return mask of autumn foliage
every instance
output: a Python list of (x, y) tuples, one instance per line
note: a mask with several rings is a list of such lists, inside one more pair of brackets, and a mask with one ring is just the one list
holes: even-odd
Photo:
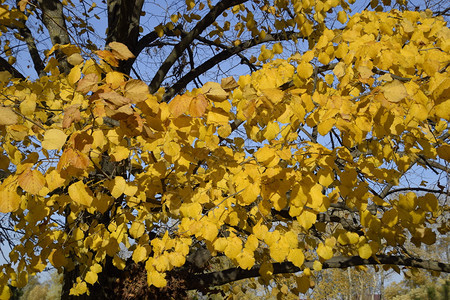
[[(242, 271), (255, 271), (261, 280), (265, 285), (278, 273), (295, 273), (297, 285), (289, 292), (303, 293), (313, 286), (314, 272), (326, 268), (378, 263), (397, 268), (404, 266), (449, 272), (449, 264), (404, 260), (402, 247), (406, 241), (429, 245), (448, 232), (448, 167), (450, 156), (448, 123), (450, 119), (450, 82), (448, 69), (450, 58), (450, 31), (445, 21), (428, 11), (364, 11), (350, 15), (345, 1), (318, 1), (329, 8), (293, 0), (295, 17), (278, 29), (288, 31), (287, 26), (296, 26), (299, 35), (286, 40), (308, 40), (310, 50), (288, 54), (283, 49), (284, 42), (263, 45), (257, 59), (262, 67), (250, 74), (203, 84), (167, 99), (167, 90), (160, 88), (154, 91), (145, 83), (119, 71), (122, 63), (136, 57), (123, 42), (111, 42), (103, 50), (90, 51), (71, 44), (56, 44), (46, 54), (46, 75), (33, 80), (16, 78), (8, 71), (0, 72), (0, 169), (7, 174), (0, 184), (0, 213), (10, 215), (15, 230), (24, 233), (9, 254), (9, 262), (1, 266), (0, 284), (8, 294), (7, 284), (18, 287), (26, 285), (28, 276), (43, 271), (48, 263), (61, 272), (79, 270), (70, 292), (74, 296), (86, 293), (99, 281), (108, 263), (123, 271), (131, 261), (145, 268), (148, 286), (164, 288), (175, 274), (186, 272), (187, 258), (195, 249), (206, 248), (212, 257), (224, 256)], [(31, 4), (20, 0), (22, 5), (16, 9), (1, 4), (0, 20), (20, 20)], [(202, 287), (202, 270), (199, 277), (176, 277), (182, 288), (203, 288), (228, 282), (213, 281)], [(326, 11), (339, 5), (341, 10), (336, 16), (342, 28), (328, 29), (325, 20)], [(257, 26), (248, 12), (244, 29), (262, 39), (271, 33)], [(433, 180), (429, 182), (406, 179), (411, 173), (429, 172)], [(265, 7), (265, 13), (279, 14), (288, 1), (275, 1), (275, 5)], [(246, 9), (246, 3), (227, 9), (230, 16)], [(161, 37), (174, 27), (165, 24), (155, 29)], [(65, 74), (59, 62), (61, 54), (71, 66)], [(124, 248), (131, 252), (129, 261), (120, 253)], [(195, 1), (186, 1), (188, 8), (195, 9)], [(176, 25), (179, 16), (170, 19)]]

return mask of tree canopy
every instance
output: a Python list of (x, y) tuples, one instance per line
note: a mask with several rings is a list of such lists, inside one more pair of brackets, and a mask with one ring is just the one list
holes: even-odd
[[(245, 278), (258, 278), (258, 283), (267, 285), (280, 274), (291, 274), (297, 284), (280, 292), (298, 295), (313, 287), (315, 274), (322, 269), (372, 265), (403, 271), (416, 267), (436, 273), (450, 271), (447, 258), (437, 261), (414, 256), (405, 247), (406, 243), (432, 245), (448, 233), (450, 85), (450, 30), (445, 19), (450, 8), (433, 11), (409, 7), (406, 1), (383, 1), (325, 0), (257, 0), (146, 2), (139, 0), (78, 1), (74, 0), (0, 0), (1, 55), (0, 60), (0, 177), (1, 249), (6, 262), (0, 267), (0, 286), (6, 298), (12, 287), (24, 287), (30, 276), (43, 271), (49, 264), (64, 276), (62, 298), (146, 297), (152, 299), (183, 298), (187, 291), (234, 293), (217, 287)], [(222, 269), (220, 261), (227, 261), (232, 267)], [(98, 29), (106, 25), (105, 35)]]

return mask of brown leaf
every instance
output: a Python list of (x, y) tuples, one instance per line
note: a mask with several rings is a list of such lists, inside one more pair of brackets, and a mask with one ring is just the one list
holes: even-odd
[(225, 91), (229, 91), (234, 89), (238, 87), (239, 86), (238, 84), (232, 76), (229, 77), (225, 78), (224, 77), (221, 81), (221, 86)]
[(76, 91), (83, 93), (87, 93), (91, 91), (96, 92), (98, 88), (98, 79), (99, 81), (98, 75), (94, 73), (91, 73), (86, 75), (78, 82)]
[(125, 105), (131, 102), (131, 100), (125, 97), (120, 95), (117, 93), (113, 91), (109, 92), (100, 93), (99, 96), (100, 97), (108, 102), (113, 104), (118, 107), (124, 106)]

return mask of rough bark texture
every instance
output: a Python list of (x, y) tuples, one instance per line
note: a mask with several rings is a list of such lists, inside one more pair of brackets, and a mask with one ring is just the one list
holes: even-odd
[[(66, 27), (65, 18), (63, 10), (63, 6), (61, 2), (57, 0), (40, 0), (38, 1), (42, 14), (42, 20), (44, 24), (48, 31), (51, 40), (53, 45), (60, 44), (62, 45), (70, 43), (70, 39), (69, 34)], [(70, 70), (70, 66), (67, 61), (65, 56), (61, 51), (56, 51), (56, 57), (60, 65), (60, 71), (67, 74)]]

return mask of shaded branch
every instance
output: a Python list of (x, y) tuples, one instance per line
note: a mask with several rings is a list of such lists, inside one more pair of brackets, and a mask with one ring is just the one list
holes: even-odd
[(202, 20), (199, 21), (196, 25), (173, 49), (156, 73), (150, 84), (149, 89), (150, 93), (154, 93), (158, 90), (167, 74), (169, 70), (195, 38), (199, 36), (203, 31), (215, 21), (215, 19), (221, 15), (223, 11), (224, 11), (230, 7), (246, 2), (248, 0), (230, 0), (228, 1), (221, 1), (214, 6), (205, 16)]
[(25, 80), (25, 76), (15, 68), (11, 65), (9, 64), (7, 60), (6, 60), (2, 57), (0, 57), (0, 71), (7, 71), (15, 78), (19, 78), (23, 80)]
[[(363, 259), (359, 256), (347, 257), (339, 256), (323, 262), (322, 269), (339, 268), (345, 268), (366, 265), (393, 265), (419, 268), (428, 270), (450, 273), (450, 264), (429, 260), (399, 256), (378, 255), (367, 259)], [(256, 277), (260, 276), (259, 271), (261, 266), (257, 265), (249, 270), (245, 270), (240, 268), (231, 268), (226, 270), (196, 275), (190, 275), (186, 282), (187, 289), (203, 289), (209, 287), (221, 285), (243, 279)], [(277, 274), (294, 273), (300, 272), (302, 270), (295, 266), (290, 262), (284, 262), (282, 263), (273, 263), (273, 275)], [(304, 264), (305, 268), (313, 268), (313, 261), (306, 261)]]

